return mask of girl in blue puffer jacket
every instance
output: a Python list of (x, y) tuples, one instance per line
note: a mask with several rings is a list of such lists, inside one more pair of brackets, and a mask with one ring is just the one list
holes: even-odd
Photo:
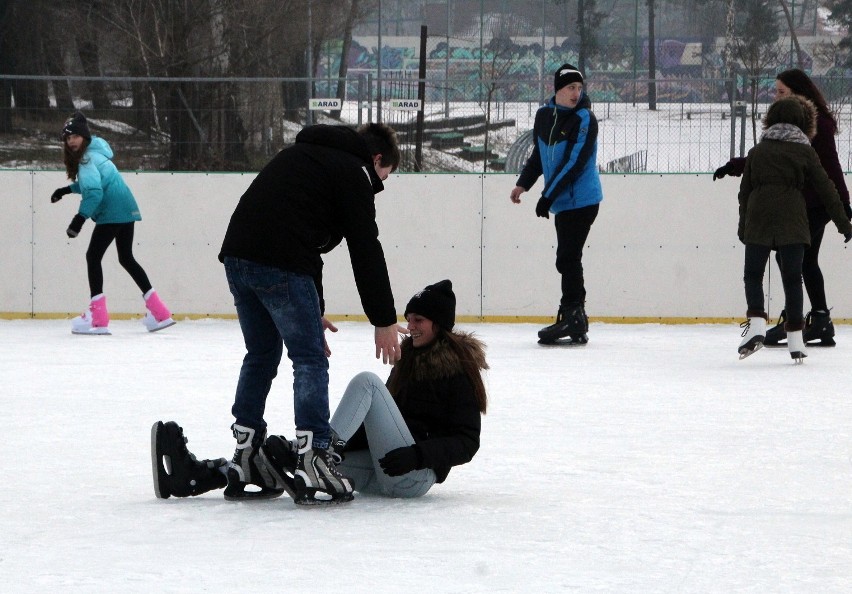
[(133, 256), (132, 247), (135, 222), (142, 219), (134, 197), (112, 160), (113, 152), (105, 139), (91, 136), (85, 116), (80, 112), (76, 112), (65, 122), (62, 132), (64, 162), (68, 179), (72, 181), (71, 185), (56, 189), (50, 198), (53, 204), (67, 194), (79, 193), (82, 197), (79, 209), (66, 231), (69, 238), (77, 237), (86, 219), (91, 218), (95, 224), (86, 254), (88, 279), (91, 297), (88, 309), (72, 321), (72, 333), (101, 335), (110, 333), (108, 329), (109, 318), (103, 288), (102, 259), (109, 246), (115, 240), (119, 262), (132, 278), (142, 292), (147, 311), (142, 321), (148, 330), (153, 332), (175, 324), (170, 313), (153, 288), (144, 270)]

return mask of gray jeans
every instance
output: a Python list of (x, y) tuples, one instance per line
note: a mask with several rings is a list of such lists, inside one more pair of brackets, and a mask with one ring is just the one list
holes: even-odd
[(344, 461), (337, 467), (343, 474), (351, 478), (357, 491), (401, 498), (412, 498), (424, 495), (436, 481), (436, 475), (432, 469), (417, 470), (398, 477), (387, 476), (380, 467), (378, 460), (394, 449), (411, 445), (415, 442), (391, 395), (379, 377), (371, 372), (361, 372), (351, 380), (331, 420), (331, 425), (338, 436), (348, 441), (363, 423), (365, 428), (369, 449), (346, 452)]

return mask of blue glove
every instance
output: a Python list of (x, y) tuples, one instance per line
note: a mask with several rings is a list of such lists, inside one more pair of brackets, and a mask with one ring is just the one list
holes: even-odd
[(69, 226), (66, 231), (66, 233), (69, 238), (73, 238), (77, 237), (86, 219), (81, 214), (76, 214), (73, 218)]
[(395, 449), (387, 453), (383, 458), (379, 460), (379, 464), (386, 474), (391, 477), (400, 476), (423, 467), (422, 455), (417, 445), (414, 445)]
[(554, 200), (542, 196), (539, 200), (536, 206), (535, 211), (537, 216), (544, 218), (549, 219), (549, 210)]

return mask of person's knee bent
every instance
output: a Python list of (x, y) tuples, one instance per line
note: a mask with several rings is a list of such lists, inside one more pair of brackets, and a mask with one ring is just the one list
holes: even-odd
[(384, 382), (374, 372), (366, 371), (362, 371), (355, 375), (350, 381), (350, 383), (367, 383), (371, 384), (385, 386)]

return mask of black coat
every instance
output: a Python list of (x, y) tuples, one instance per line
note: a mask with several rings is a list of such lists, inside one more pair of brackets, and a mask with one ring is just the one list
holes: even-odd
[(313, 277), (324, 313), (322, 278), (322, 256), (346, 238), (356, 284), (365, 313), (373, 326), (379, 327), (393, 325), (397, 320), (383, 249), (379, 241), (375, 207), (375, 194), (383, 190), (383, 185), (373, 166), (372, 157), (366, 143), (355, 130), (342, 126), (315, 125), (305, 128), (297, 135), (295, 144), (279, 152), (260, 172), (240, 199), (230, 221), (219, 256), (220, 261), (230, 256), (268, 265)]
[[(816, 134), (811, 140), (811, 145), (817, 153), (820, 163), (833, 183), (843, 203), (849, 204), (850, 196), (845, 181), (843, 170), (839, 160), (835, 139), (836, 125), (830, 117), (820, 113), (816, 120)], [(824, 204), (816, 190), (810, 182), (806, 181), (803, 192), (808, 209), (816, 208), (821, 209), (825, 208)], [(736, 176), (741, 176), (745, 169), (746, 157), (735, 157), (728, 162), (732, 168), (729, 175)]]
[[(474, 388), (474, 379), (468, 376), (457, 353), (450, 346), (446, 338), (440, 338), (423, 348), (414, 348), (408, 338), (403, 343), (403, 356), (391, 372), (387, 384), (422, 455), (422, 467), (435, 470), (438, 484), (445, 480), (451, 467), (469, 462), (478, 451), (481, 426), (481, 415)], [(460, 339), (467, 358), (474, 361), (477, 369), (487, 369), (484, 346), (479, 340), (467, 334), (456, 332), (455, 336)], [(363, 425), (349, 442), (346, 450), (367, 448)]]

